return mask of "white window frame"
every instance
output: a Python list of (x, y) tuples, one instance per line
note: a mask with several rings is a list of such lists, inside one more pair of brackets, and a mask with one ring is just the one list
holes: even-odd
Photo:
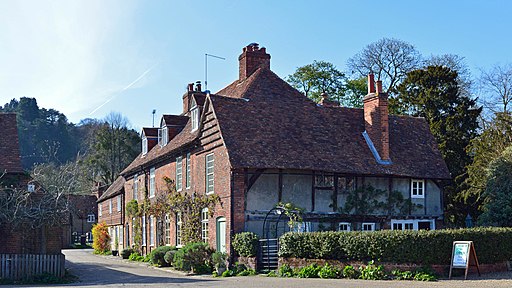
[(420, 199), (424, 198), (425, 196), (425, 180), (423, 179), (411, 179), (411, 198)]
[[(406, 219), (408, 220), (402, 219), (392, 219), (391, 222), (391, 230), (415, 230), (415, 231), (419, 230), (419, 223), (422, 222), (430, 222), (431, 226), (431, 230), (436, 230), (435, 221), (436, 220), (430, 219)], [(412, 224), (412, 229), (406, 229), (406, 225), (409, 225), (410, 228)], [(395, 225), (400, 225), (400, 228), (398, 229), (395, 228)]]
[(166, 146), (168, 142), (168, 130), (167, 126), (161, 127), (163, 128), (158, 129), (158, 142), (161, 147)]
[(112, 214), (112, 207), (113, 209), (112, 205), (113, 207), (112, 202), (112, 198), (110, 198), (109, 201), (109, 214)]
[(182, 247), (182, 216), (181, 212), (177, 212), (176, 215), (176, 225), (175, 229), (176, 235), (176, 247)]
[(142, 217), (142, 246), (146, 246), (147, 245), (146, 238), (146, 218), (145, 213)]
[(169, 214), (166, 214), (165, 217), (164, 238), (165, 236), (165, 245), (169, 245), (171, 244), (170, 227), (171, 222)]
[(192, 154), (188, 153), (186, 155), (186, 177), (185, 175), (186, 181), (186, 189), (190, 189), (191, 185), (191, 158), (190, 160), (191, 155)]
[(176, 189), (177, 191), (181, 191), (182, 190), (183, 172), (183, 158), (184, 157), (180, 156), (176, 158)]
[(142, 155), (146, 155), (148, 151), (148, 144), (147, 137), (143, 137), (142, 140)]
[(149, 217), (149, 230), (150, 228), (149, 238), (150, 246), (155, 246), (155, 240), (154, 217), (155, 216), (151, 215)]
[(311, 227), (311, 222), (307, 222), (309, 221), (305, 222), (296, 222), (294, 226), (292, 227), (291, 231), (294, 232), (312, 232)]
[(138, 174), (135, 174), (133, 180), (133, 198), (134, 200), (138, 200)]
[[(214, 153), (210, 153), (205, 156), (205, 187), (206, 193), (207, 195), (215, 193), (214, 192), (214, 169), (215, 165), (214, 158)], [(209, 183), (211, 179), (211, 186)], [(209, 170), (210, 168), (212, 168), (211, 169), (210, 173)], [(209, 166), (211, 162), (211, 167), (210, 167)], [(211, 160), (208, 159), (210, 158)]]
[(99, 204), (101, 205), (98, 205), (98, 216), (102, 216), (102, 207), (103, 203), (103, 202)]
[(155, 169), (154, 167), (150, 169), (150, 177), (149, 198), (151, 198), (155, 197), (156, 183), (155, 182)]
[(118, 195), (116, 201), (117, 199), (117, 211), (120, 212), (121, 212), (122, 206), (122, 196), (120, 195)]
[[(369, 222), (363, 222), (361, 227), (361, 231), (368, 232), (375, 231), (375, 223)], [(370, 227), (370, 229), (365, 229), (365, 225), (366, 226)]]
[(194, 98), (192, 98), (191, 118), (192, 123), (192, 128), (191, 130), (192, 132), (198, 129), (199, 125), (199, 111), (198, 106)]
[(209, 213), (208, 208), (203, 208), (201, 212), (201, 236), (202, 240), (204, 243), (208, 243), (209, 237)]
[(347, 222), (339, 222), (338, 225), (338, 231), (346, 232), (350, 232), (351, 230), (351, 223)]
[(96, 218), (94, 214), (88, 214), (87, 217), (87, 223), (94, 223), (96, 222)]

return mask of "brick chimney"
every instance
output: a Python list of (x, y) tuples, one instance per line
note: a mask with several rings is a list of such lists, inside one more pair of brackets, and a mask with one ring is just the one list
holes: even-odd
[(365, 130), (375, 149), (378, 154), (378, 160), (386, 161), (390, 161), (389, 136), (388, 105), (388, 94), (382, 91), (382, 81), (374, 81), (374, 74), (368, 74), (368, 95), (365, 96), (363, 100), (364, 106), (364, 110)]
[(266, 53), (266, 47), (259, 48), (259, 44), (255, 43), (252, 43), (247, 46), (243, 48), (243, 52), (239, 57), (239, 80), (241, 81), (247, 78), (260, 67), (270, 69), (270, 60), (271, 56)]

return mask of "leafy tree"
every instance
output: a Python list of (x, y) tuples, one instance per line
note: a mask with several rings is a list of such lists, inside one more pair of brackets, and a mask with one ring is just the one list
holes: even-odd
[(472, 155), (468, 154), (465, 149), (477, 135), (478, 126), (478, 118), (482, 109), (476, 107), (476, 100), (460, 92), (458, 81), (458, 73), (447, 67), (437, 66), (428, 66), (428, 67), (407, 73), (407, 77), (397, 88), (398, 96), (390, 102), (397, 111), (414, 116), (424, 117), (429, 124), (430, 129), (438, 144), (441, 153), (455, 182), (446, 187), (445, 186), (447, 209), (452, 221), (461, 221), (466, 214), (464, 203), (460, 203), (457, 197), (461, 192), (462, 185), (467, 176), (465, 168), (472, 160)]
[(348, 60), (347, 65), (350, 70), (360, 76), (365, 76), (371, 72), (375, 74), (378, 80), (382, 80), (384, 86), (389, 93), (393, 93), (396, 86), (405, 78), (407, 73), (419, 67), (421, 56), (414, 46), (406, 42), (397, 39), (387, 38), (383, 38), (366, 46), (363, 50)]
[(108, 232), (108, 227), (105, 222), (94, 224), (92, 229), (93, 241), (93, 248), (95, 252), (99, 254), (103, 254), (107, 253), (110, 249), (110, 240), (111, 238)]
[(331, 99), (340, 103), (344, 95), (344, 81), (345, 75), (340, 71), (331, 63), (323, 61), (314, 61), (313, 63), (298, 68), (294, 74), (288, 76), (287, 80), (292, 86), (305, 94), (305, 96), (317, 102), (320, 101), (322, 93), (326, 93)]
[(346, 81), (344, 94), (344, 102), (341, 104), (346, 107), (363, 108), (363, 98), (367, 93), (367, 76), (354, 79), (349, 79)]
[(457, 82), (459, 86), (459, 92), (466, 95), (470, 95), (471, 91), (472, 83), (470, 70), (467, 65), (464, 57), (459, 56), (455, 54), (444, 54), (442, 55), (432, 55), (423, 62), (423, 67), (434, 66), (441, 66), (446, 67), (452, 70), (457, 72)]
[(483, 212), (478, 220), (479, 224), (483, 225), (512, 227), (512, 146), (509, 146), (498, 158), (492, 161), (489, 165), (486, 187), (483, 194), (486, 200), (486, 201), (483, 207)]
[(508, 113), (496, 113), (491, 121), (487, 125), (480, 135), (471, 141), (470, 145), (467, 149), (468, 153), (473, 156), (473, 162), (467, 167), (468, 177), (465, 181), (466, 188), (463, 195), (465, 202), (474, 203), (477, 209), (480, 209), (482, 204), (486, 201), (486, 197), (483, 192), (486, 188), (488, 180), (488, 168), (491, 162), (498, 158), (508, 146), (512, 145), (512, 115)]

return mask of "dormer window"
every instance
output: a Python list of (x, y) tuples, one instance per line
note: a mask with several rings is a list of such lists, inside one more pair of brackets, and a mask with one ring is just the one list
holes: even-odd
[(168, 143), (168, 130), (167, 126), (165, 126), (158, 130), (158, 139), (159, 145), (163, 147), (164, 146)]
[(191, 105), (192, 106), (191, 111), (192, 130), (193, 131), (197, 130), (199, 125), (199, 111), (198, 106), (194, 98), (192, 98)]
[(148, 142), (146, 137), (143, 137), (142, 140), (142, 155), (143, 155), (147, 154), (148, 150)]

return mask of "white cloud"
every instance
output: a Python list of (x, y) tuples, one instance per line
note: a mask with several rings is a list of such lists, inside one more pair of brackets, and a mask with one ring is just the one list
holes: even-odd
[[(24, 96), (37, 98), (40, 106), (57, 109), (68, 115), (80, 111), (93, 109), (124, 87), (144, 71), (146, 63), (140, 63), (134, 53), (135, 49), (119, 49), (129, 38), (130, 22), (135, 6), (133, 2), (123, 1), (4, 1), (0, 2), (0, 106), (12, 98), (18, 98)], [(127, 65), (134, 69), (123, 69)]]

